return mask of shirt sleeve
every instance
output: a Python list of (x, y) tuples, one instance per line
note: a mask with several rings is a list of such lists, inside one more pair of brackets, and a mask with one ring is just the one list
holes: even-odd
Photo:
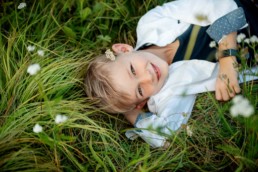
[(173, 113), (169, 112), (168, 114), (163, 116), (159, 116), (154, 113), (150, 112), (146, 113), (143, 113), (139, 114), (134, 125), (135, 129), (134, 130), (130, 130), (126, 132), (126, 135), (129, 139), (133, 140), (138, 136), (140, 137), (153, 148), (163, 147), (167, 139), (171, 137), (181, 126), (182, 124), (186, 124), (187, 121), (190, 116), (190, 113)]
[(214, 40), (219, 43), (219, 42), (223, 37), (224, 35), (228, 35), (229, 33), (237, 31), (246, 26), (247, 26), (247, 24), (244, 12), (242, 8), (241, 7), (223, 16), (215, 21), (206, 31), (209, 36)]
[(206, 26), (210, 25), (218, 19), (228, 13), (236, 9), (237, 9), (237, 4), (232, 0), (175, 0), (177, 1), (168, 2), (161, 6), (158, 6), (147, 12), (139, 21), (136, 29), (137, 35), (137, 43), (135, 48), (136, 50), (140, 48), (146, 44), (154, 44), (160, 46), (164, 46), (172, 42), (180, 35), (185, 32), (190, 25), (193, 24), (201, 26)]
[[(140, 137), (153, 148), (163, 147), (166, 141), (166, 137), (163, 132), (159, 130), (164, 127), (164, 125), (160, 125), (165, 123), (164, 119), (159, 117), (154, 114), (150, 112), (147, 113), (143, 113), (139, 114), (134, 125), (135, 129), (133, 130), (128, 130), (126, 133), (127, 138), (133, 140), (139, 136)], [(156, 122), (159, 121), (158, 123)], [(155, 125), (156, 124), (157, 124), (159, 125)]]
[(177, 1), (168, 2), (161, 6), (158, 6), (147, 13), (146, 14), (147, 21), (149, 20), (150, 22), (155, 20), (160, 19), (165, 17), (172, 18), (188, 23), (202, 26), (206, 26), (211, 24), (219, 18), (234, 10), (238, 8), (236, 3), (232, 0), (175, 0)]

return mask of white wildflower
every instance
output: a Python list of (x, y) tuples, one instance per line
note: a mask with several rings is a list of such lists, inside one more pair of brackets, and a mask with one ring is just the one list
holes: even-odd
[(35, 46), (31, 45), (28, 45), (27, 49), (30, 53), (31, 52), (35, 50)]
[(237, 35), (237, 42), (240, 43), (246, 38), (246, 35), (242, 33), (241, 33)]
[(192, 137), (193, 132), (192, 132), (191, 128), (187, 125), (186, 129), (187, 133), (188, 136)]
[(250, 42), (253, 43), (258, 43), (258, 39), (256, 35), (252, 35), (254, 36), (250, 37)]
[(251, 116), (254, 112), (254, 108), (250, 103), (248, 99), (243, 97), (242, 95), (238, 95), (234, 97), (232, 101), (233, 101), (233, 104), (230, 109), (230, 114), (234, 117), (238, 116), (239, 115), (244, 116), (242, 117), (247, 117)]
[(33, 127), (33, 132), (35, 133), (39, 133), (43, 131), (43, 129), (41, 125), (37, 124)]
[(31, 74), (29, 75), (34, 75), (38, 73), (40, 69), (41, 69), (39, 64), (35, 63), (37, 64), (34, 64), (30, 65), (27, 69), (27, 73)]
[(237, 95), (232, 99), (233, 103), (233, 104), (237, 104), (241, 102), (244, 98), (242, 95)]
[(238, 116), (239, 112), (238, 113), (239, 109), (238, 111), (238, 106), (234, 105), (232, 107), (231, 105), (230, 112), (231, 116), (234, 117)]
[(38, 50), (37, 53), (38, 55), (43, 57), (44, 55), (44, 51), (42, 50)]
[(215, 41), (211, 41), (209, 45), (210, 48), (212, 48), (216, 47), (216, 42)]
[(56, 125), (57, 124), (65, 122), (68, 118), (67, 116), (58, 114), (57, 116), (56, 114), (55, 120)]
[(245, 111), (242, 112), (242, 116), (247, 117), (251, 116), (254, 112), (254, 107), (252, 105), (248, 104), (246, 107)]
[(111, 61), (115, 61), (116, 58), (113, 52), (109, 49), (107, 49), (105, 53), (106, 57), (107, 58), (111, 60)]
[(250, 40), (251, 39), (247, 38), (243, 40), (245, 41), (244, 42), (248, 44), (250, 44)]
[(24, 2), (23, 2), (19, 4), (18, 9), (22, 9), (22, 8), (26, 7), (26, 3)]

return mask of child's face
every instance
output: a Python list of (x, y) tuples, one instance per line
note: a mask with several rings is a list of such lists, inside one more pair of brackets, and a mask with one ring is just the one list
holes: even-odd
[(165, 81), (168, 74), (168, 66), (167, 62), (161, 59), (155, 55), (147, 52), (140, 51), (136, 53), (126, 53), (120, 56), (109, 66), (114, 85), (119, 90), (129, 94), (132, 100), (128, 100), (128, 103), (137, 105), (139, 103), (147, 99), (151, 96), (159, 92), (163, 85)]

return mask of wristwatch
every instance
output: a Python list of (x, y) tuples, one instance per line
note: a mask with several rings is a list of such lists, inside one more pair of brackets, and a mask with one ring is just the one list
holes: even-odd
[(235, 49), (225, 49), (227, 50), (219, 51), (217, 53), (217, 57), (218, 61), (219, 59), (231, 56), (235, 56), (237, 60), (238, 64), (240, 61), (241, 60), (237, 57), (238, 55), (238, 51)]
[(221, 57), (235, 56), (237, 56), (238, 52), (237, 50), (233, 49), (226, 49), (228, 50), (223, 50), (222, 53), (223, 56)]

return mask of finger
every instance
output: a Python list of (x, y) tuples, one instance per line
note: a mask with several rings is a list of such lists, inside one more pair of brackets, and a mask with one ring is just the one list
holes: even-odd
[(222, 100), (222, 96), (220, 90), (221, 89), (216, 89), (215, 94), (217, 100), (221, 101)]
[(236, 93), (240, 93), (241, 92), (241, 88), (240, 88), (239, 84), (235, 85), (234, 84), (233, 88), (235, 92)]
[(230, 99), (230, 95), (229, 94), (228, 89), (224, 89), (222, 90), (221, 91), (222, 98), (225, 102), (226, 101)]
[(235, 91), (233, 87), (234, 86), (227, 86), (229, 87), (227, 91), (228, 91), (228, 94), (230, 98), (233, 98), (235, 95)]
[(230, 100), (228, 99), (235, 97), (235, 92), (230, 92), (232, 93), (228, 93), (228, 97), (230, 97), (226, 100)]

